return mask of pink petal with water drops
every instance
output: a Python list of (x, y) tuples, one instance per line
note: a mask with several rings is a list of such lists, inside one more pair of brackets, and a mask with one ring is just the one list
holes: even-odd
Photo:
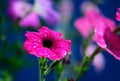
[(52, 50), (55, 54), (56, 55), (51, 55), (53, 59), (54, 56), (54, 59), (59, 60), (63, 59), (67, 54), (66, 50), (61, 48), (53, 48)]
[[(26, 36), (27, 38), (24, 44), (24, 47), (28, 53), (34, 55), (39, 58), (44, 58), (42, 57), (47, 58), (49, 58), (51, 60), (60, 60), (62, 59), (70, 52), (71, 42), (72, 41), (64, 39), (60, 36), (62, 36), (62, 33), (53, 31), (54, 30), (51, 30), (48, 28), (44, 26), (42, 27), (37, 31), (39, 32), (27, 32)], [(59, 45), (62, 44), (64, 45)]]

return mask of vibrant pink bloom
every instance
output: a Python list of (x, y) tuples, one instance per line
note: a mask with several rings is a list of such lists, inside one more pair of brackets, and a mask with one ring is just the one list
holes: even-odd
[(84, 14), (84, 16), (78, 19), (74, 22), (74, 24), (77, 29), (82, 35), (85, 39), (86, 38), (90, 35), (91, 31), (95, 30), (94, 29), (94, 23), (96, 20), (96, 18), (101, 17), (102, 17), (100, 13), (100, 11), (97, 7), (97, 5), (96, 7), (93, 3), (89, 2), (84, 2), (81, 7), (81, 10)]
[[(82, 6), (83, 9), (81, 10), (84, 10), (84, 17), (77, 19), (74, 24), (75, 26), (82, 35), (82, 36), (86, 38), (90, 35), (91, 31), (93, 31), (96, 26), (96, 21), (102, 20), (103, 21), (109, 26), (112, 28), (114, 28), (116, 26), (113, 20), (110, 19), (103, 16), (98, 8), (90, 3), (89, 4), (90, 5), (86, 5)], [(87, 4), (89, 3), (85, 3)]]
[(39, 25), (40, 27), (39, 16), (35, 13), (30, 13), (30, 14), (22, 19), (21, 20), (19, 23), (21, 27), (32, 27), (33, 25), (34, 28), (38, 28)]
[(116, 20), (119, 21), (120, 21), (120, 8), (118, 8), (118, 11), (116, 13)]
[[(114, 29), (116, 25), (115, 25), (114, 21), (113, 21), (110, 19), (103, 16), (98, 13), (95, 14), (94, 12), (89, 12), (89, 14), (88, 12), (89, 16), (88, 15), (81, 18), (77, 19), (74, 24), (77, 29), (82, 35), (82, 36), (86, 38), (90, 35), (91, 31), (93, 31), (96, 26), (96, 21), (102, 20), (103, 21), (110, 27), (111, 27), (112, 31)], [(91, 16), (90, 17), (90, 15), (91, 15)]]
[(106, 30), (106, 28), (108, 28), (109, 27), (111, 31), (112, 31), (116, 28), (109, 25), (110, 24), (112, 23), (108, 23), (108, 24), (105, 22), (103, 22), (105, 21), (101, 19), (96, 21), (95, 30), (95, 34), (97, 42), (97, 44), (101, 46), (103, 48), (107, 47), (106, 46), (106, 42), (103, 37)]
[(103, 21), (102, 20), (100, 21), (96, 21), (97, 23), (96, 24), (95, 33), (97, 44), (101, 47), (105, 49), (117, 59), (120, 60), (120, 38), (114, 33), (113, 32), (114, 28), (109, 26)]
[(61, 37), (62, 35), (62, 33), (53, 31), (54, 30), (51, 30), (44, 26), (44, 27), (41, 28), (37, 31), (39, 32), (27, 32), (26, 35), (27, 39), (24, 44), (24, 48), (28, 51), (27, 52), (36, 56), (39, 58), (44, 58), (42, 57), (46, 58), (49, 58), (51, 60), (60, 60), (64, 58), (70, 51), (71, 42), (70, 40), (66, 40)]
[[(101, 54), (103, 53), (100, 53), (96, 55), (93, 61), (93, 63), (92, 63), (96, 71), (100, 71), (103, 70), (104, 66), (105, 68), (105, 60), (103, 55)], [(89, 58), (95, 50), (96, 48), (96, 46), (92, 44), (91, 44), (87, 47), (86, 54)]]

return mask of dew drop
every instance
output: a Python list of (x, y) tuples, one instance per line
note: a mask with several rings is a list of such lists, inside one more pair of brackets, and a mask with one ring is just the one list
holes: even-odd
[(36, 48), (36, 46), (33, 46), (33, 48)]

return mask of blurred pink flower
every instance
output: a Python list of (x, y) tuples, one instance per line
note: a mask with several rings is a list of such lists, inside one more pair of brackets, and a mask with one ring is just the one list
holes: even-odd
[(32, 27), (33, 25), (34, 28), (38, 28), (39, 25), (40, 27), (39, 16), (35, 13), (30, 13), (30, 14), (22, 19), (21, 20), (19, 23), (21, 27), (29, 27), (27, 26)]
[[(53, 11), (52, 5), (52, 1), (50, 0), (35, 0), (34, 4), (32, 5), (26, 1), (22, 0), (11, 0), (8, 2), (10, 2), (9, 4), (8, 13), (13, 20), (15, 20), (19, 19), (20, 23), (20, 25), (24, 27), (28, 27), (30, 26), (36, 28), (38, 28), (40, 26), (40, 22), (39, 17), (46, 21), (49, 25), (56, 25), (59, 21), (60, 23), (60, 16), (54, 9)], [(31, 20), (29, 19), (32, 18)], [(31, 22), (33, 23), (30, 23)]]
[(120, 21), (120, 8), (118, 8), (118, 11), (116, 13), (116, 20), (119, 21)]
[(82, 10), (84, 13), (84, 17), (82, 17), (78, 19), (74, 22), (74, 24), (77, 29), (82, 35), (84, 38), (87, 38), (90, 34), (93, 30), (94, 32), (94, 30), (96, 23), (97, 20), (103, 20), (107, 25), (111, 27), (115, 27), (116, 26), (113, 20), (112, 20), (108, 18), (103, 16), (98, 8), (93, 4), (89, 2), (90, 3), (84, 3), (82, 6)]
[(38, 13), (40, 17), (44, 19), (48, 24), (53, 25), (54, 25), (60, 22), (60, 14), (59, 16), (58, 12), (57, 12), (52, 8), (53, 4), (52, 6), (52, 1), (50, 0), (35, 0), (35, 2), (33, 8), (33, 12), (34, 12)]
[(60, 60), (64, 58), (68, 53), (69, 55), (71, 45), (71, 41), (70, 40), (66, 40), (61, 37), (62, 35), (62, 33), (58, 32), (56, 32), (47, 28), (47, 27), (44, 26), (37, 31), (39, 32), (27, 32), (26, 35), (27, 39), (24, 44), (24, 48), (28, 51), (27, 52), (36, 56), (39, 58), (44, 58), (42, 57), (47, 58), (49, 58), (51, 60)]
[[(90, 32), (90, 30), (93, 30), (95, 34), (93, 35), (95, 35), (94, 40), (96, 40), (97, 44), (101, 47), (105, 49), (117, 59), (120, 60), (120, 46), (119, 48), (120, 44), (120, 38), (116, 35), (113, 33), (114, 28), (115, 30), (116, 24), (112, 20), (105, 17), (100, 13), (100, 9), (99, 11), (94, 5), (91, 4), (82, 6), (84, 14), (84, 17), (81, 18), (76, 21), (75, 22), (75, 26), (78, 30), (78, 31), (82, 33), (82, 34), (86, 39), (89, 36)], [(90, 5), (90, 7), (86, 7), (88, 6)], [(87, 2), (86, 4), (88, 4)]]
[(14, 20), (16, 20), (18, 18), (22, 18), (26, 16), (26, 14), (30, 12), (32, 8), (32, 5), (23, 0), (10, 0), (9, 3), (8, 11), (8, 15)]
[(92, 3), (87, 1), (87, 2), (82, 3), (81, 7), (80, 5), (81, 10), (84, 14), (84, 16), (78, 19), (74, 22), (74, 24), (77, 29), (82, 35), (84, 38), (87, 38), (91, 33), (94, 29), (94, 22), (95, 22), (97, 17), (101, 17), (100, 11), (97, 6)]
[[(96, 71), (100, 71), (104, 69), (105, 65), (105, 59), (103, 55), (101, 54), (103, 53), (100, 53), (96, 55), (93, 61), (93, 63), (92, 63)], [(87, 47), (86, 52), (86, 54), (89, 58), (95, 50), (96, 48), (96, 46), (92, 44), (91, 44)]]
[(113, 31), (115, 27), (111, 27), (102, 20), (96, 21), (97, 23), (96, 24), (95, 31), (96, 41), (99, 46), (105, 49), (117, 59), (120, 60), (120, 39)]

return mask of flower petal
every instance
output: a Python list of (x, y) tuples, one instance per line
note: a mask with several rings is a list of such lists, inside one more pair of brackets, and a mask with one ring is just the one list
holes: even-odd
[(66, 50), (66, 52), (70, 53), (71, 40), (70, 42), (70, 40), (66, 40), (62, 39), (54, 43), (53, 48), (58, 48)]
[(29, 15), (20, 20), (19, 24), (21, 25), (19, 26), (26, 27), (31, 27), (38, 28), (40, 25), (39, 16), (35, 13), (30, 13)]
[[(28, 51), (27, 52), (36, 56), (39, 58), (45, 57), (43, 58), (49, 58), (51, 60), (60, 60), (65, 57), (66, 53), (67, 55), (69, 51), (70, 52), (71, 41), (70, 40), (66, 40), (61, 37), (62, 34), (58, 32), (56, 32), (47, 28), (47, 27), (44, 26), (37, 31), (39, 32), (27, 32), (26, 35), (27, 39), (24, 44), (24, 48)], [(44, 40), (46, 40), (46, 39), (51, 41), (52, 42), (50, 47), (48, 47), (44, 46), (44, 43), (48, 44), (50, 43), (46, 41), (45, 43)], [(64, 45), (59, 45), (62, 44)]]
[[(54, 55), (50, 55), (50, 56), (54, 56), (54, 58), (54, 59), (59, 60), (63, 59), (67, 54), (66, 50), (65, 50), (61, 48), (56, 48), (51, 50), (56, 54)], [(52, 57), (52, 58), (53, 58), (53, 57)]]
[(106, 49), (109, 53), (110, 51), (110, 55), (111, 53), (116, 59), (120, 60), (120, 39), (115, 33), (111, 32), (109, 28), (107, 28), (105, 34), (104, 33), (104, 38), (107, 44), (107, 47)]
[(82, 35), (83, 37), (87, 38), (89, 36), (90, 32), (93, 28), (93, 24), (85, 17), (81, 18), (80, 18), (76, 20), (74, 24), (75, 26)]
[(17, 18), (21, 18), (25, 17), (26, 14), (31, 11), (32, 7), (33, 6), (25, 1), (21, 0), (13, 0), (11, 1), (10, 2), (8, 10), (8, 13), (13, 20), (16, 20)]

